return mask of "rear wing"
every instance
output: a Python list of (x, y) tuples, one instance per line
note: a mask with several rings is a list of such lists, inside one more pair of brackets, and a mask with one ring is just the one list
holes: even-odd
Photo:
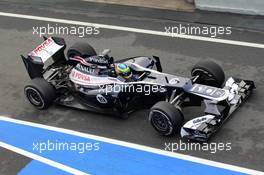
[(66, 46), (65, 42), (63, 38), (54, 37), (50, 37), (48, 38), (44, 37), (44, 42), (38, 46), (25, 57), (22, 54), (21, 56), (26, 68), (29, 75), (31, 79), (38, 77), (43, 77), (44, 67), (44, 63), (51, 58), (53, 59), (53, 64), (60, 62), (65, 62), (66, 60), (65, 56), (64, 55), (64, 50)]

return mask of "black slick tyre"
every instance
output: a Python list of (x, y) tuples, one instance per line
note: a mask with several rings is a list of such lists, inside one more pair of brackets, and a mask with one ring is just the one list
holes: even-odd
[(26, 97), (30, 103), (34, 106), (39, 109), (44, 109), (48, 108), (52, 104), (56, 97), (55, 88), (43, 78), (34, 78), (31, 82), (31, 83), (25, 86), (24, 91)]
[(164, 101), (161, 101), (157, 103), (151, 108), (149, 115), (149, 119), (151, 123), (151, 124), (154, 128), (157, 131), (161, 134), (166, 136), (170, 135), (174, 135), (179, 130), (182, 125), (184, 121), (184, 117), (179, 107), (176, 107), (169, 103)]

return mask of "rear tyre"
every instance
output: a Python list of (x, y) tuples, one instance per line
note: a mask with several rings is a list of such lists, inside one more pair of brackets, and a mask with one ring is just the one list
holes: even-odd
[(78, 56), (83, 57), (83, 58), (92, 56), (97, 55), (97, 54), (93, 47), (87, 43), (83, 43), (80, 42), (76, 43), (68, 49), (67, 53), (67, 57), (69, 58), (71, 57)]
[(161, 134), (166, 136), (175, 134), (181, 127), (184, 121), (184, 117), (179, 107), (176, 107), (169, 103), (164, 101), (163, 101), (156, 103), (151, 109), (149, 115), (149, 119), (151, 123), (151, 124), (154, 128), (157, 131)]
[(44, 79), (42, 78), (36, 78), (32, 80), (30, 84), (26, 85), (24, 89), (24, 94), (25, 92), (26, 97), (32, 105), (39, 109), (45, 109), (49, 107), (53, 102), (54, 101), (56, 96), (55, 89), (53, 86)]
[(216, 87), (221, 87), (223, 84), (225, 80), (225, 75), (223, 70), (219, 65), (212, 61), (202, 61), (198, 63), (192, 68), (191, 74), (193, 77), (198, 76), (200, 77), (197, 79), (197, 83), (203, 84)]

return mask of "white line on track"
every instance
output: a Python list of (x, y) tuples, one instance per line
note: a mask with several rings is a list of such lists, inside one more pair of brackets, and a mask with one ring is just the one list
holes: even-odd
[(51, 166), (56, 168), (62, 170), (71, 174), (78, 175), (90, 175), (88, 174), (78, 170), (62, 164), (48, 159), (38, 155), (32, 153), (19, 148), (13, 146), (2, 142), (0, 142), (0, 147), (2, 147), (8, 150), (15, 152), (19, 154), (38, 161)]
[[(79, 132), (75, 131), (46, 125), (23, 121), (2, 116), (0, 116), (0, 121), (5, 121), (23, 125), (39, 128), (48, 130), (62, 133), (81, 137), (95, 140), (112, 144), (123, 146), (134, 149), (140, 150), (157, 154), (175, 158), (189, 161), (216, 167), (238, 172), (255, 175), (264, 175), (264, 172), (262, 172), (245, 168), (227, 164), (213, 161), (182, 154), (171, 152), (166, 151), (150, 147), (132, 143), (122, 141), (103, 137), (84, 133)], [(79, 171), (66, 166), (58, 166), (58, 163), (54, 164), (54, 166), (52, 161), (25, 151), (19, 149), (10, 145), (5, 144), (1, 142), (0, 141), (0, 146), (10, 150), (12, 150), (17, 153), (33, 159), (38, 158), (35, 160), (37, 160), (68, 172), (71, 171)], [(79, 175), (83, 175), (85, 174), (81, 174)]]
[(250, 47), (257, 48), (264, 48), (264, 44), (248, 42), (231, 40), (215, 38), (206, 37), (190, 35), (177, 34), (173, 34), (173, 37), (171, 33), (167, 33), (164, 31), (159, 31), (142, 29), (127, 27), (111, 25), (95, 23), (86, 22), (78, 21), (73, 20), (61, 19), (46, 17), (28, 15), (20, 14), (8, 13), (4, 12), (0, 12), (0, 16), (11, 17), (25, 19), (43, 21), (50, 22), (67, 24), (85, 26), (91, 26), (106, 29), (131, 32), (138, 33), (148, 34), (162, 36), (179, 38), (186, 39), (194, 40), (211, 42), (218, 43), (233, 45)]

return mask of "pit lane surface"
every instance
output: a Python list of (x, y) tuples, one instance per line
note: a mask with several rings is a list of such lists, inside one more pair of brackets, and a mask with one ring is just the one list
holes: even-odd
[[(263, 171), (264, 125), (263, 113), (264, 81), (263, 72), (264, 64), (263, 57), (264, 53), (263, 49), (254, 48), (207, 42), (173, 38), (121, 31), (101, 29), (99, 36), (88, 36), (84, 38), (79, 38), (75, 36), (65, 36), (66, 43), (70, 45), (77, 41), (86, 41), (92, 44), (98, 52), (106, 48), (112, 49), (112, 54), (116, 59), (138, 55), (156, 55), (160, 56), (165, 72), (187, 76), (192, 65), (198, 61), (204, 59), (210, 59), (222, 65), (227, 75), (231, 75), (248, 79), (255, 80), (257, 87), (255, 92), (243, 106), (239, 109), (210, 142), (232, 143), (232, 150), (227, 152), (223, 151), (219, 151), (213, 154), (208, 151), (178, 151), (181, 153), (254, 169)], [(45, 111), (39, 111), (35, 109), (28, 103), (24, 100), (23, 87), (29, 80), (23, 64), (19, 57), (20, 54), (26, 54), (43, 40), (36, 35), (32, 35), (33, 30), (32, 26), (47, 26), (47, 22), (37, 21), (6, 17), (0, 17), (0, 21), (1, 25), (0, 30), (0, 46), (1, 59), (0, 70), (1, 90), (0, 109), (1, 115), (42, 124), (60, 127), (140, 144), (162, 149), (166, 148), (164, 143), (173, 142), (179, 143), (179, 136), (165, 138), (158, 135), (149, 124), (147, 118), (147, 111), (140, 111), (136, 112), (127, 120), (121, 120), (113, 117), (82, 111), (67, 108), (59, 106), (53, 106), (49, 109)], [(174, 21), (166, 21), (154, 19), (145, 19), (134, 17), (121, 17), (115, 14), (109, 15), (102, 13), (84, 14), (84, 12), (76, 10), (71, 13), (62, 9), (55, 10), (48, 6), (42, 7), (41, 4), (37, 4), (39, 9), (34, 8), (30, 10), (25, 6), (10, 8), (5, 4), (1, 7), (1, 11), (15, 12), (16, 10), (23, 14), (53, 17), (67, 19), (92, 22), (99, 21), (104, 24), (109, 24), (121, 26), (132, 26), (140, 28), (157, 29), (163, 29), (164, 24), (174, 25)], [(259, 43), (263, 43), (263, 34), (259, 32), (238, 31), (234, 30), (234, 35), (226, 37), (229, 39)], [(3, 164), (5, 168), (1, 168), (2, 174), (6, 174), (15, 167), (18, 169), (22, 167), (19, 162), (25, 162), (29, 161), (26, 157), (15, 155), (11, 152), (1, 149), (0, 155), (1, 159), (4, 159), (2, 155), (8, 155), (5, 157), (17, 157), (15, 161)], [(198, 109), (185, 109), (186, 118), (200, 114)]]

